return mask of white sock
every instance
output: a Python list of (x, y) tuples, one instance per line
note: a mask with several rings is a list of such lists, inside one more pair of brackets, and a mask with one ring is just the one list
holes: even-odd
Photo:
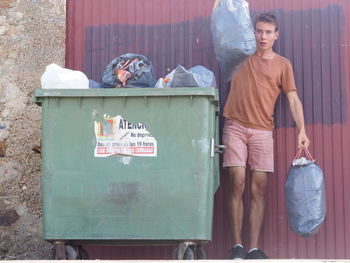
[(238, 246), (242, 248), (244, 247), (242, 245), (238, 243), (239, 244), (236, 244), (232, 247), (237, 247)]
[(249, 253), (255, 250), (258, 250), (258, 248), (253, 248), (249, 250), (248, 253)]

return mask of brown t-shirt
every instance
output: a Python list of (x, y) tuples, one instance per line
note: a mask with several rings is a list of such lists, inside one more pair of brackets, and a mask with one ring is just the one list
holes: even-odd
[(281, 90), (286, 93), (297, 90), (296, 89), (292, 66), (289, 60), (277, 54), (271, 59), (265, 59), (260, 57), (256, 54), (254, 54), (246, 59), (244, 63), (232, 78), (230, 92), (224, 108), (224, 116), (229, 119), (233, 120), (245, 127), (262, 130), (272, 130), (274, 126), (273, 116), (275, 104)]

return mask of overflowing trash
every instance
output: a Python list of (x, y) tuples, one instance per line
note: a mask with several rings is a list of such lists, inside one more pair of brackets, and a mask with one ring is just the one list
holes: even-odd
[[(293, 162), (288, 172), (288, 176), (285, 185), (285, 192), (286, 204), (288, 215), (288, 221), (292, 231), (297, 234), (303, 237), (308, 237), (314, 234), (316, 234), (326, 215), (326, 200), (323, 171), (321, 169), (316, 163), (307, 149), (301, 148)], [(302, 149), (304, 149), (309, 158), (307, 159), (303, 157), (299, 159)]]
[[(156, 82), (151, 61), (147, 57), (142, 55), (136, 54), (127, 53), (112, 60), (105, 69), (102, 78), (101, 88), (114, 88), (127, 87), (132, 88), (137, 87), (141, 88), (150, 87), (154, 87)], [(91, 87), (98, 87), (95, 83), (91, 82)]]
[(47, 66), (45, 71), (41, 78), (41, 85), (42, 89), (89, 89), (89, 81), (87, 77), (83, 72), (79, 71), (71, 70), (72, 69), (63, 68), (55, 64), (51, 64)]
[(230, 81), (233, 73), (241, 64), (246, 58), (255, 53), (256, 47), (256, 42), (253, 27), (250, 16), (248, 3), (244, 0), (221, 0), (216, 7), (214, 7), (211, 17), (211, 29), (215, 53), (220, 66), (228, 80)]
[(167, 88), (190, 87), (216, 87), (216, 82), (214, 73), (208, 69), (204, 67), (199, 65), (191, 68), (187, 71), (183, 66), (179, 65), (164, 78), (160, 78), (156, 84), (156, 88)]
[(187, 70), (183, 66), (179, 65), (165, 77), (160, 79), (156, 82), (151, 61), (146, 57), (142, 55), (127, 53), (112, 60), (105, 69), (102, 77), (101, 84), (95, 81), (87, 78), (83, 72), (62, 68), (54, 64), (47, 66), (46, 70), (41, 79), (42, 83), (42, 88), (53, 89), (80, 89), (119, 88), (167, 88), (190, 87), (216, 87), (216, 81), (214, 73), (210, 70), (200, 65), (198, 65)]

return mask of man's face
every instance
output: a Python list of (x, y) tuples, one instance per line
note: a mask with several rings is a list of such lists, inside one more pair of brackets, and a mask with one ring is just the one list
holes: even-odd
[(270, 23), (262, 22), (257, 22), (255, 28), (255, 32), (254, 30), (257, 45), (257, 49), (263, 51), (267, 50), (272, 49), (273, 46), (275, 41), (278, 37), (279, 34), (278, 30), (276, 33), (275, 29), (275, 25)]

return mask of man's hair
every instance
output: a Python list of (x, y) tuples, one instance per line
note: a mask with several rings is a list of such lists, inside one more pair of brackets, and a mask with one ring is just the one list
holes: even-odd
[(275, 15), (271, 13), (263, 13), (256, 17), (255, 19), (254, 28), (255, 28), (257, 23), (259, 22), (263, 22), (268, 23), (275, 25), (275, 32), (279, 31), (278, 30), (278, 25), (277, 20)]

